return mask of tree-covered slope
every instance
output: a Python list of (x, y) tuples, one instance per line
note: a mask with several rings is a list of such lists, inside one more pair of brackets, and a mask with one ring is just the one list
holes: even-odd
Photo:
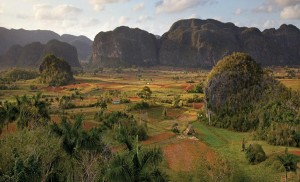
[(43, 61), (39, 68), (39, 69), (41, 76), (41, 82), (44, 83), (49, 84), (49, 86), (59, 86), (66, 85), (74, 80), (70, 65), (64, 60), (58, 58), (51, 54), (46, 56), (43, 59)]

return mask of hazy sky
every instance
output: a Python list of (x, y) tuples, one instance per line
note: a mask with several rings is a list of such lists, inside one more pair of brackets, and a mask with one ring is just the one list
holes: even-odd
[(52, 30), (60, 34), (66, 33), (77, 35), (85, 35), (93, 39), (98, 32), (112, 30), (116, 27), (122, 25), (144, 29), (154, 34), (160, 35), (167, 31), (174, 22), (180, 19), (195, 18), (207, 19), (211, 18), (226, 22), (232, 22), (239, 26), (255, 26), (262, 29), (273, 27), (278, 28), (282, 23), (293, 24), (300, 28), (300, 0), (0, 0), (0, 26), (2, 27), (19, 29), (22, 28), (31, 30), (40, 29)]

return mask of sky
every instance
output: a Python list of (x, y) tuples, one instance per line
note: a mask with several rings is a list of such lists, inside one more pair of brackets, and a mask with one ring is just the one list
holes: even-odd
[(300, 28), (300, 0), (0, 0), (0, 27), (19, 29), (35, 30), (37, 29), (54, 31), (60, 34), (84, 35), (93, 40), (97, 33), (101, 31), (109, 31), (114, 29), (119, 26), (128, 26), (132, 28), (140, 28), (156, 35), (161, 35), (170, 29), (172, 24), (181, 19), (195, 18), (204, 19), (215, 19), (224, 22), (232, 22), (238, 26), (257, 27), (262, 30), (269, 28), (277, 28), (282, 24), (292, 24)]

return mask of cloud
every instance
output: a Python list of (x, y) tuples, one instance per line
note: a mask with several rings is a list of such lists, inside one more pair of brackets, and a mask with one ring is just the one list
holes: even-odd
[(121, 16), (118, 21), (119, 25), (124, 25), (128, 22), (129, 18), (125, 16)]
[(30, 18), (30, 16), (24, 13), (19, 13), (15, 16), (19, 19), (21, 19), (26, 20)]
[(199, 17), (195, 14), (191, 14), (188, 18), (189, 19), (194, 19)]
[(235, 15), (239, 15), (243, 12), (242, 11), (239, 7), (237, 10), (236, 8)]
[(4, 11), (3, 5), (2, 7), (0, 4), (0, 13), (1, 15)]
[(63, 4), (65, 5), (61, 5), (54, 8), (54, 13), (58, 16), (64, 16), (70, 14), (77, 14), (82, 12), (82, 10), (72, 5), (71, 5)]
[(140, 4), (136, 4), (133, 8), (134, 11), (139, 11), (143, 9), (144, 9), (144, 3), (138, 3)]
[(104, 10), (106, 5), (109, 4), (119, 3), (122, 2), (127, 2), (131, 0), (91, 0), (89, 1), (90, 3), (94, 8), (95, 9), (93, 10), (100, 11)]
[[(262, 4), (255, 9), (254, 8), (254, 12), (273, 13), (280, 15), (281, 20), (300, 20), (300, 0), (264, 0)], [(261, 27), (264, 28), (268, 28), (277, 26), (279, 21), (277, 19), (276, 23), (274, 20), (266, 20)]]
[(289, 19), (300, 20), (300, 4), (297, 4), (299, 5), (285, 7), (281, 12), (280, 15), (282, 19)]
[(139, 16), (139, 17), (137, 21), (138, 23), (142, 23), (148, 21), (152, 19), (150, 16), (146, 15), (143, 15)]
[(275, 0), (275, 2), (277, 5), (278, 6), (282, 8), (284, 8), (288, 6), (293, 6), (298, 4), (299, 6), (300, 2), (299, 0)]
[(275, 27), (276, 26), (276, 22), (273, 20), (268, 20), (263, 23), (263, 27), (264, 29), (271, 28)]
[(269, 4), (263, 4), (253, 10), (256, 12), (269, 13), (271, 13), (273, 10), (273, 5)]
[(156, 13), (164, 13), (164, 12), (168, 13), (172, 13), (181, 12), (191, 8), (193, 8), (200, 5), (204, 5), (215, 2), (213, 1), (215, 0), (161, 0), (156, 3)]
[(88, 21), (83, 23), (83, 26), (86, 27), (91, 27), (96, 26), (100, 24), (100, 20), (95, 18), (93, 18), (89, 20)]
[(43, 4), (41, 5), (34, 5), (35, 17), (36, 19), (43, 20), (51, 20), (62, 19), (62, 17), (64, 17), (63, 19), (70, 19), (68, 18), (74, 19), (78, 14), (82, 12), (82, 10), (72, 5), (69, 5), (65, 4), (54, 7), (50, 6), (52, 5)]

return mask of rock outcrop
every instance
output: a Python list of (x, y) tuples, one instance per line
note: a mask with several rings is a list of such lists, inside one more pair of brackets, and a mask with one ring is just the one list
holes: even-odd
[(50, 40), (46, 45), (42, 44), (38, 42), (31, 43), (23, 47), (19, 45), (15, 45), (10, 48), (7, 52), (0, 57), (0, 63), (1, 67), (28, 67), (32, 68), (37, 67), (41, 64), (42, 60), (45, 56), (49, 54), (53, 54), (58, 57), (64, 59), (72, 67), (81, 67), (77, 55), (77, 51), (75, 47), (67, 43), (56, 40)]
[(39, 68), (39, 70), (41, 77), (40, 79), (42, 83), (49, 84), (49, 86), (61, 86), (66, 85), (74, 81), (73, 73), (72, 73), (70, 65), (63, 59), (61, 59), (57, 57), (52, 54), (48, 54), (48, 55), (43, 58), (42, 57), (42, 62)]
[(119, 27), (112, 31), (106, 32), (100, 32), (95, 38), (93, 45), (92, 64), (97, 66), (106, 67), (110, 67), (129, 66), (134, 65), (139, 66), (143, 66), (158, 65), (158, 41), (154, 35), (142, 30), (136, 28), (134, 29), (129, 28), (122, 26), (124, 27)]
[(296, 27), (292, 25), (283, 25), (278, 29), (267, 29), (262, 32), (256, 28), (238, 27), (231, 23), (224, 23), (210, 19), (206, 20), (194, 19), (189, 19), (187, 20), (181, 20), (173, 24), (169, 31), (162, 36), (159, 54), (159, 60), (162, 65), (210, 68), (216, 64), (218, 60), (225, 56), (238, 51), (245, 52), (249, 54), (259, 63), (264, 66), (275, 65), (300, 65), (300, 30)]

